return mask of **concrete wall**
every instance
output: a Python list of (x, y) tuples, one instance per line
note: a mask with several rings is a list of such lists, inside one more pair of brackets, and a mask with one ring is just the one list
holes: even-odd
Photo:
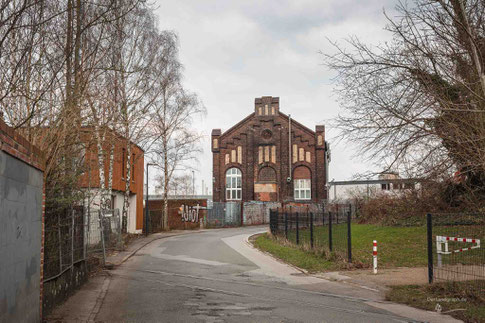
[(1, 262), (0, 269), (0, 322), (40, 322), (40, 280), (41, 258), (42, 212), (43, 176), (41, 171), (0, 150), (0, 258)]

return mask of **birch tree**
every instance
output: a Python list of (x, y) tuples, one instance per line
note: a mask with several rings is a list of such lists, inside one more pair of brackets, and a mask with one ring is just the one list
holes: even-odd
[(160, 69), (158, 70), (159, 80), (159, 86), (161, 90), (161, 95), (157, 101), (154, 116), (153, 124), (159, 137), (155, 144), (154, 154), (157, 165), (161, 168), (162, 172), (163, 183), (162, 187), (163, 191), (164, 208), (162, 220), (162, 228), (169, 231), (168, 222), (168, 193), (170, 189), (171, 179), (176, 169), (182, 166), (187, 167), (190, 161), (196, 160), (197, 154), (201, 152), (201, 148), (198, 144), (203, 136), (192, 129), (191, 125), (194, 118), (205, 114), (205, 108), (196, 95), (185, 90), (182, 85), (181, 80), (182, 67), (178, 60), (178, 47), (168, 47), (164, 57), (167, 63), (159, 65)]

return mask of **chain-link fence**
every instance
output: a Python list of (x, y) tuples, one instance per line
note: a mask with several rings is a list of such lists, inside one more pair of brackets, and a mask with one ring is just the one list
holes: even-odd
[(436, 213), (427, 215), (428, 231), (428, 259), (429, 281), (475, 281), (485, 295), (485, 249), (483, 245), (485, 241), (485, 214), (445, 214)]
[(106, 250), (113, 249), (118, 249), (122, 247), (122, 242), (120, 216), (118, 209), (104, 211), (96, 210), (87, 211), (81, 207), (70, 208), (53, 212), (46, 211), (45, 222), (44, 265), (44, 282), (47, 282), (60, 276), (71, 268), (77, 263), (85, 260), (90, 256), (97, 254), (102, 255), (104, 260), (106, 255)]
[(205, 227), (217, 227), (240, 226), (241, 224), (241, 214), (242, 204), (239, 202), (213, 202), (212, 208), (208, 209), (205, 221)]
[(57, 277), (72, 267), (76, 263), (85, 259), (86, 255), (84, 240), (85, 230), (83, 214), (83, 208), (74, 208), (70, 209), (58, 210), (55, 213), (47, 212), (45, 217), (44, 268), (44, 282)]
[(113, 209), (111, 210), (90, 210), (86, 212), (85, 222), (86, 230), (86, 250), (87, 254), (106, 252), (106, 250), (121, 249), (122, 247), (122, 227), (119, 209)]
[(351, 227), (352, 211), (350, 204), (330, 204), (323, 207), (324, 208), (314, 207), (310, 209), (307, 207), (293, 207), (274, 209), (270, 211), (270, 225), (271, 233), (275, 236), (281, 237), (297, 245), (301, 245), (308, 248), (329, 251), (350, 262), (352, 258), (351, 233)]

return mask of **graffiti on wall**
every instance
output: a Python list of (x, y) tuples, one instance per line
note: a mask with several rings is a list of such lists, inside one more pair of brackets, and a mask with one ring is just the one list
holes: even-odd
[(199, 222), (199, 211), (201, 208), (198, 203), (196, 206), (181, 205), (179, 209), (179, 215), (181, 215), (181, 220), (184, 222), (191, 222), (195, 223)]

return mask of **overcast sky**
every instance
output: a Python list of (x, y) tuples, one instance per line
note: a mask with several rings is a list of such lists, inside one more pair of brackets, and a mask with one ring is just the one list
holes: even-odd
[(322, 58), (318, 51), (329, 53), (333, 50), (327, 38), (341, 42), (350, 35), (354, 35), (372, 44), (388, 40), (390, 35), (383, 30), (386, 23), (383, 10), (392, 15), (396, 0), (297, 0), (293, 1), (277, 0), (240, 1), (218, 0), (211, 1), (193, 0), (159, 0), (155, 3), (160, 30), (174, 30), (180, 39), (180, 59), (185, 68), (184, 83), (187, 89), (197, 93), (205, 105), (208, 113), (204, 119), (194, 121), (194, 127), (206, 135), (202, 144), (204, 149), (195, 173), (197, 193), (200, 193), (201, 181), (205, 180), (211, 192), (212, 160), (210, 148), (210, 133), (213, 128), (221, 128), (223, 132), (251, 113), (254, 108), (254, 98), (264, 96), (280, 96), (280, 110), (312, 129), (318, 124), (327, 124), (327, 140), (331, 143), (332, 155), (329, 180), (345, 180), (360, 172), (372, 170), (372, 165), (357, 157), (351, 158), (357, 152), (354, 145), (342, 142), (337, 143), (332, 139), (338, 133), (328, 126), (328, 121), (341, 112), (334, 94), (332, 79), (334, 73), (322, 65)]

